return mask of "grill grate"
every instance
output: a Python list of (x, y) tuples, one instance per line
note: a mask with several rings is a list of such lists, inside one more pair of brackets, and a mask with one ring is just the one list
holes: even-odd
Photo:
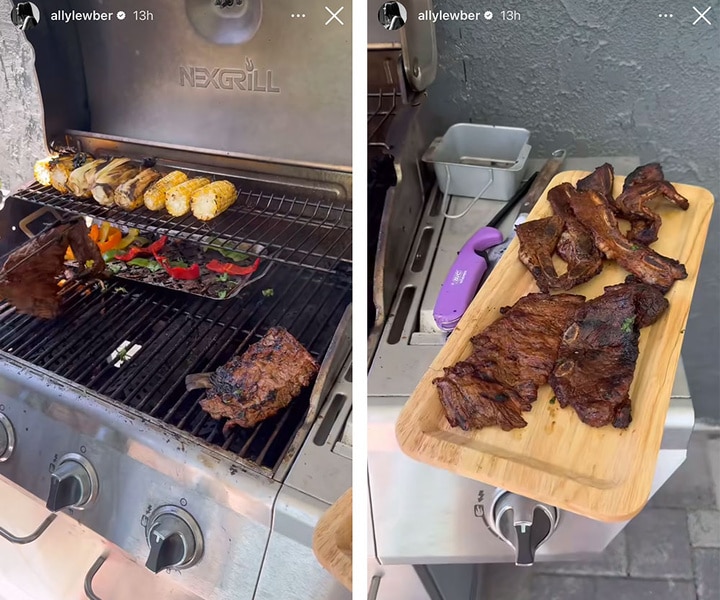
[[(320, 363), (323, 358), (346, 307), (351, 302), (351, 275), (349, 267), (319, 272), (278, 264), (256, 285), (249, 286), (235, 298), (221, 302), (200, 298), (139, 283), (112, 281), (103, 288), (71, 285), (62, 290), (63, 312), (56, 320), (46, 321), (19, 314), (7, 302), (0, 302), (0, 349), (46, 370), (73, 381), (118, 403), (129, 406), (235, 454), (242, 464), (267, 475), (275, 472), (307, 413), (310, 393), (308, 388), (279, 414), (250, 429), (237, 428), (226, 438), (221, 434), (222, 423), (213, 420), (198, 407), (203, 390), (185, 391), (184, 379), (187, 374), (212, 371), (259, 339), (272, 326), (282, 326), (292, 333)], [(269, 288), (273, 290), (272, 295), (262, 293)]]
[(61, 194), (52, 188), (35, 183), (17, 192), (14, 197), (70, 213), (90, 216), (123, 227), (135, 227), (147, 233), (165, 234), (170, 237), (204, 244), (212, 247), (238, 250), (253, 255), (243, 244), (262, 244), (266, 249), (264, 257), (278, 263), (299, 266), (320, 272), (331, 272), (351, 262), (352, 255), (351, 208), (347, 204), (313, 200), (294, 195), (249, 189), (239, 180), (234, 180), (240, 194), (235, 204), (212, 221), (202, 222), (190, 214), (180, 218), (174, 218), (162, 211), (154, 212), (142, 207), (130, 213), (118, 207), (103, 207), (91, 199), (81, 199)]
[(399, 91), (392, 89), (387, 90), (379, 89), (377, 91), (368, 93), (368, 112), (367, 116), (368, 130), (368, 147), (381, 147), (389, 150), (385, 137), (386, 126), (389, 125), (396, 113), (399, 105), (402, 105), (402, 97)]

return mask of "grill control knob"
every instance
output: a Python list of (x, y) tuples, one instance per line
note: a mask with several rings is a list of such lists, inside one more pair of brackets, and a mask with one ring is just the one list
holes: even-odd
[(69, 454), (62, 457), (51, 475), (50, 489), (46, 505), (48, 509), (54, 512), (67, 508), (78, 509), (83, 509), (94, 499), (98, 491), (98, 481), (96, 473), (90, 462), (81, 455)]
[(146, 524), (146, 537), (150, 550), (145, 566), (155, 574), (167, 568), (182, 569), (190, 567), (200, 560), (203, 550), (203, 540), (201, 530), (192, 515), (180, 507), (166, 505), (160, 507), (153, 512)]
[(536, 550), (551, 536), (557, 526), (559, 513), (556, 508), (519, 495), (503, 491), (495, 497), (493, 504), (491, 527), (499, 537), (514, 549), (516, 557), (515, 564), (519, 566), (529, 566), (534, 563)]
[(14, 429), (9, 419), (2, 413), (0, 413), (0, 462), (6, 461), (11, 455), (15, 446), (15, 440)]

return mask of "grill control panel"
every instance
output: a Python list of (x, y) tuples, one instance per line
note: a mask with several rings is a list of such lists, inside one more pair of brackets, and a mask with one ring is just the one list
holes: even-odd
[(146, 530), (146, 536), (150, 552), (145, 566), (155, 574), (165, 569), (185, 569), (195, 564), (201, 558), (203, 549), (203, 540), (200, 527), (190, 513), (179, 507), (171, 505), (165, 505), (156, 509), (147, 521)]
[(14, 429), (10, 420), (2, 413), (0, 413), (0, 462), (3, 462), (10, 458), (15, 446), (15, 440)]
[(50, 478), (50, 487), (46, 505), (48, 509), (54, 512), (67, 508), (82, 509), (89, 505), (97, 495), (99, 486), (95, 470), (90, 462), (83, 456), (76, 454), (67, 454), (60, 459)]

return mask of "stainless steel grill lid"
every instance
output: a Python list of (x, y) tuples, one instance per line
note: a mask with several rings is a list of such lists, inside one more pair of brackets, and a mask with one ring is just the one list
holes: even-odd
[[(167, 144), (276, 161), (349, 169), (351, 161), (351, 12), (349, 4), (332, 20), (324, 2), (242, 0), (222, 9), (214, 0), (173, 0), (106, 2), (86, 0), (44, 2), (39, 25), (26, 33), (34, 47), (49, 141), (61, 139), (67, 130), (78, 130), (152, 143)], [(64, 22), (68, 12), (114, 12), (124, 10), (125, 20)], [(135, 11), (151, 11), (152, 20), (135, 20)]]

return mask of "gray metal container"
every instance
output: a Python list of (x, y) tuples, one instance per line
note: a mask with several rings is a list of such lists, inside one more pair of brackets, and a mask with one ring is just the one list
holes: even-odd
[(512, 197), (522, 180), (531, 146), (527, 143), (531, 134), (527, 129), (510, 127), (461, 123), (451, 126), (443, 136), (435, 139), (423, 156), (423, 161), (434, 165), (439, 188), (444, 194), (469, 197), (476, 197), (480, 194), (483, 199), (506, 201)]

